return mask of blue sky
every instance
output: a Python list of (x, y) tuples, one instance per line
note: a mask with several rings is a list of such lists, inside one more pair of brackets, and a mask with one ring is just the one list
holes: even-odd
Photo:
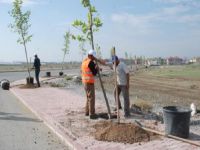
[[(91, 0), (91, 3), (95, 5), (103, 22), (103, 26), (98, 33), (95, 33), (95, 40), (100, 46), (104, 58), (110, 57), (110, 50), (112, 46), (116, 47), (117, 54), (120, 57), (124, 57), (126, 51), (129, 55), (136, 56), (134, 55), (149, 57), (159, 56), (164, 57), (174, 56), (187, 57), (200, 56), (200, 0)], [(79, 0), (25, 0), (23, 10), (31, 10), (30, 22), (32, 25), (29, 32), (34, 35), (33, 36), (31, 43), (28, 43), (28, 57), (33, 59), (33, 54), (37, 53), (42, 61), (54, 61), (58, 62), (62, 60), (63, 53), (62, 50), (64, 43), (63, 34), (70, 28), (71, 32), (76, 32), (70, 24), (76, 19), (85, 19), (86, 11), (81, 5)], [(12, 0), (0, 0), (0, 61), (25, 61), (25, 54), (22, 45), (17, 44), (18, 35), (10, 30), (7, 26), (14, 21), (9, 15), (8, 12), (12, 7)], [(72, 41), (70, 47), (70, 53), (66, 56), (66, 61), (81, 60), (80, 50), (77, 42)]]

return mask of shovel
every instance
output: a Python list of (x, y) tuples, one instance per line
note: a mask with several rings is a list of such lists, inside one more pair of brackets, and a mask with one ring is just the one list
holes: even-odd
[(136, 120), (135, 121), (135, 122), (139, 127), (148, 132), (151, 132), (159, 135), (164, 136), (168, 138), (170, 138), (180, 141), (194, 145), (200, 147), (200, 144), (190, 140), (186, 139), (171, 135), (166, 134), (162, 132), (161, 132), (151, 129), (144, 127), (141, 123)]

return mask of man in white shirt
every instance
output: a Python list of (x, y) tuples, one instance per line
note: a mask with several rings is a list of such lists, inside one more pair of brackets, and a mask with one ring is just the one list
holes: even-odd
[[(117, 56), (115, 56), (112, 58), (113, 64), (116, 62), (116, 66), (117, 80), (118, 95), (118, 99), (121, 92), (122, 92), (124, 100), (124, 115), (125, 117), (129, 117), (130, 116), (130, 112), (129, 107), (130, 107), (129, 92), (129, 71), (125, 63), (121, 62), (120, 61)], [(115, 103), (116, 101), (116, 86), (114, 91)], [(120, 98), (119, 100), (119, 109), (123, 108), (121, 106)], [(114, 69), (116, 68), (114, 67), (113, 67)]]

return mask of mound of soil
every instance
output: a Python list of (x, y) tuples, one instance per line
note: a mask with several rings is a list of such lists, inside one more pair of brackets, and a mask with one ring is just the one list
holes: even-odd
[(196, 89), (200, 88), (196, 85), (194, 84), (190, 86), (190, 89)]
[(151, 140), (159, 138), (155, 134), (148, 132), (142, 129), (136, 125), (131, 123), (119, 123), (121, 124), (111, 122), (107, 122), (103, 121), (105, 122), (100, 122), (95, 125), (94, 127), (96, 130), (94, 134), (96, 140), (103, 141), (114, 142), (127, 143), (134, 144), (132, 143), (143, 142), (147, 142)]

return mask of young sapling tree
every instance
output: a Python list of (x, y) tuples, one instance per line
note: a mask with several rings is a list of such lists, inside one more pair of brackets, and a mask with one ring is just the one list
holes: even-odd
[[(95, 50), (94, 43), (94, 32), (100, 31), (99, 30), (99, 28), (103, 25), (101, 20), (98, 15), (97, 11), (95, 7), (91, 5), (90, 0), (81, 0), (81, 4), (84, 5), (82, 6), (88, 10), (87, 16), (87, 20), (86, 22), (81, 20), (75, 20), (72, 25), (74, 27), (80, 30), (81, 32), (80, 34), (76, 35), (75, 34), (73, 39), (78, 40), (80, 42), (85, 41), (83, 42), (89, 41), (89, 44), (93, 50)], [(100, 73), (98, 71), (98, 75), (102, 89), (106, 103), (108, 111), (109, 119), (111, 116), (110, 109), (107, 97), (105, 92), (104, 87), (102, 82)], [(98, 67), (98, 63), (96, 61), (96, 63)]]
[(75, 37), (74, 39), (79, 41), (80, 42), (85, 41), (89, 41), (89, 45), (90, 44), (92, 49), (94, 50), (95, 49), (94, 44), (94, 32), (100, 31), (99, 30), (99, 28), (103, 25), (101, 19), (100, 19), (95, 7), (91, 5), (90, 0), (81, 0), (82, 6), (88, 9), (87, 20), (86, 22), (85, 22), (81, 20), (75, 20), (72, 24), (72, 26), (80, 30), (81, 32), (82, 33), (73, 37)]
[(22, 11), (22, 7), (23, 1), (21, 0), (14, 0), (13, 3), (13, 7), (11, 11), (9, 12), (10, 16), (14, 19), (14, 22), (8, 26), (13, 30), (11, 31), (18, 33), (19, 37), (17, 41), (17, 43), (22, 44), (24, 48), (25, 52), (27, 67), (28, 72), (29, 76), (29, 82), (28, 82), (29, 84), (31, 79), (30, 72), (28, 57), (27, 48), (27, 43), (31, 41), (32, 35), (31, 36), (28, 32), (31, 25), (29, 22), (29, 18), (31, 13), (30, 11), (26, 11), (24, 12)]
[(64, 67), (64, 63), (66, 55), (67, 54), (69, 54), (69, 49), (70, 51), (69, 47), (70, 43), (70, 38), (71, 36), (70, 31), (67, 31), (64, 36), (64, 48), (62, 49), (63, 53), (62, 67), (61, 72), (63, 71)]
[(97, 44), (96, 45), (96, 50), (97, 58), (102, 58), (102, 55), (100, 46)]

